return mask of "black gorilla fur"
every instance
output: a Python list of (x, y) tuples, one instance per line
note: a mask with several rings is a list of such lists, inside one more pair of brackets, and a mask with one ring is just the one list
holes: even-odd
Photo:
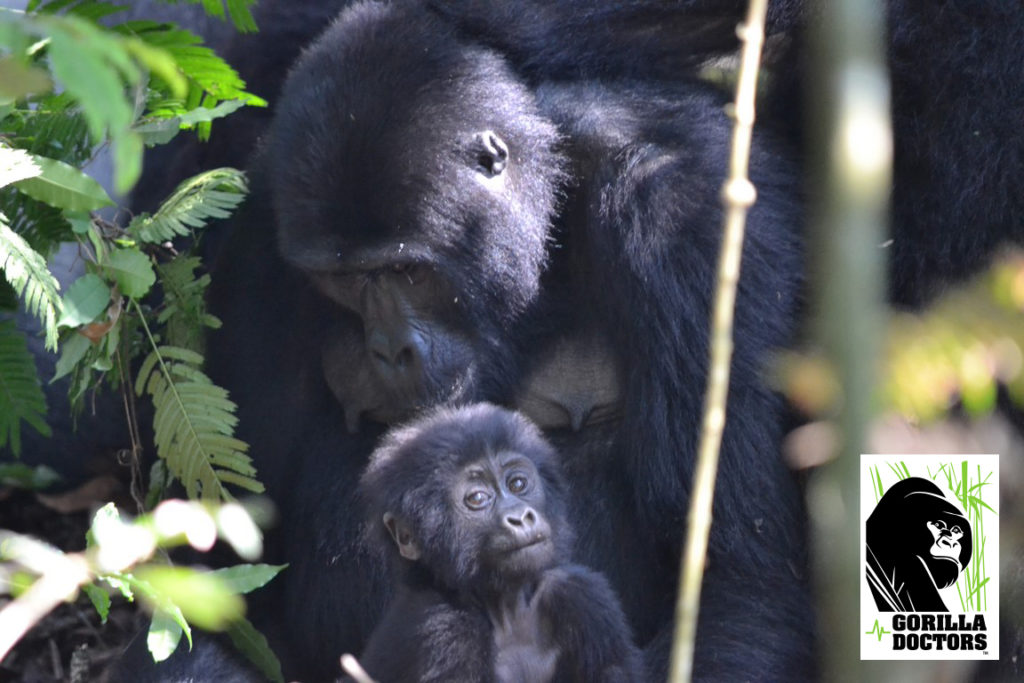
[[(1019, 191), (1024, 175), (1024, 138), (1017, 133), (1024, 106), (1024, 50), (1024, 4), (1002, 0), (887, 0), (888, 52), (892, 83), (892, 108), (895, 146), (889, 279), (892, 303), (920, 307), (952, 284), (984, 267), (1001, 244), (1024, 242), (1024, 194)], [(742, 20), (748, 4), (741, 0), (695, 0), (592, 3), (584, 0), (549, 3), (542, 0), (455, 1), (425, 0), (457, 25), (467, 37), (497, 47), (534, 82), (585, 77), (637, 77), (647, 80), (676, 80), (704, 58), (731, 52), (737, 45), (735, 26)], [(789, 45), (770, 54), (767, 62), (781, 86), (762, 110), (781, 119), (773, 122), (762, 116), (759, 125), (776, 123), (800, 133), (804, 47), (803, 35), (816, 11), (817, 0), (772, 0), (768, 6), (767, 33), (787, 35)]]
[[(210, 372), (233, 390), (241, 409), (241, 431), (285, 517), (287, 673), (307, 680), (332, 676), (339, 652), (360, 650), (384, 603), (388, 588), (374, 557), (361, 546), (352, 486), (385, 423), (437, 402), (485, 399), (512, 405), (544, 374), (567, 378), (548, 399), (562, 408), (574, 408), (578, 355), (560, 353), (565, 343), (594, 336), (620, 369), (606, 370), (610, 410), (548, 424), (564, 452), (572, 491), (570, 520), (580, 531), (580, 561), (606, 574), (620, 593), (654, 675), (665, 667), (679, 554), (706, 372), (707, 328), (720, 221), (718, 196), (727, 156), (729, 127), (718, 93), (696, 82), (654, 86), (637, 81), (545, 83), (530, 93), (495, 52), (461, 41), (448, 24), (414, 6), (366, 4), (351, 8), (302, 58), (286, 86), (262, 156), (253, 169), (253, 194), (215, 278), (213, 304), (226, 326), (211, 342)], [(778, 458), (779, 405), (760, 377), (765, 352), (790, 340), (800, 279), (797, 175), (782, 153), (763, 140), (756, 146), (752, 172), (762, 198), (751, 217), (740, 296), (732, 400), (723, 456), (723, 480), (719, 491), (698, 663), (701, 675), (802, 676), (811, 670), (812, 619), (805, 581), (799, 493)], [(556, 190), (565, 196), (554, 228)]]
[(617, 598), (603, 576), (571, 562), (572, 532), (566, 520), (566, 490), (555, 452), (528, 419), (486, 403), (454, 410), (443, 409), (389, 433), (372, 457), (359, 485), (366, 501), (370, 544), (384, 551), (400, 586), (362, 656), (361, 663), (379, 683), (423, 681), (640, 681), (640, 660)]

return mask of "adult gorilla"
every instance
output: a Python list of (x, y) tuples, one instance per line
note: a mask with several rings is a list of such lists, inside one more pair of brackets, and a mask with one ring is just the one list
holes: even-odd
[[(696, 82), (656, 87), (633, 81), (544, 84), (531, 93), (495, 52), (457, 38), (449, 24), (416, 5), (363, 3), (350, 8), (300, 59), (286, 85), (264, 149), (253, 169), (253, 193), (213, 281), (213, 304), (225, 327), (210, 343), (210, 373), (231, 389), (262, 478), (282, 508), (287, 576), (282, 643), (286, 675), (311, 681), (333, 677), (341, 651), (359, 652), (387, 597), (381, 562), (359, 544), (361, 515), (353, 488), (383, 427), (432, 404), (484, 400), (549, 404), (543, 421), (563, 448), (573, 494), (571, 521), (580, 530), (580, 561), (610, 576), (656, 676), (666, 664), (679, 553), (706, 375), (707, 327), (720, 227), (718, 192), (724, 176), (729, 127), (719, 96)], [(795, 174), (779, 151), (760, 140), (751, 169), (762, 199), (752, 212), (739, 300), (732, 400), (725, 438), (697, 665), (700, 676), (801, 678), (811, 673), (812, 620), (805, 581), (799, 494), (777, 456), (778, 404), (758, 375), (766, 350), (789, 341), (801, 268), (796, 241), (800, 218), (793, 192)], [(603, 406), (581, 403), (590, 370), (596, 370)], [(554, 226), (556, 193), (565, 196)]]

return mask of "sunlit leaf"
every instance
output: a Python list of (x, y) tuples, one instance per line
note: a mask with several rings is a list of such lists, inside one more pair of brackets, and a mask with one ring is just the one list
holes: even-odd
[(149, 258), (137, 249), (114, 249), (108, 256), (107, 260), (102, 264), (105, 270), (116, 282), (120, 291), (127, 296), (137, 298), (144, 296), (155, 282), (156, 276)]
[(184, 567), (158, 566), (142, 566), (134, 572), (135, 577), (152, 587), (158, 595), (178, 606), (187, 621), (208, 630), (223, 630), (230, 622), (244, 615), (245, 604), (242, 598), (232, 592), (225, 582), (210, 572), (202, 572)]
[(55, 207), (71, 211), (89, 211), (114, 204), (106, 192), (98, 182), (77, 168), (58, 160), (32, 155), (32, 159), (42, 172), (38, 175), (16, 182), (15, 186), (30, 197)]
[(109, 288), (101, 278), (94, 274), (89, 273), (76, 280), (68, 289), (63, 299), (63, 312), (58, 324), (63, 326), (74, 327), (91, 322), (104, 312), (110, 302), (111, 293)]

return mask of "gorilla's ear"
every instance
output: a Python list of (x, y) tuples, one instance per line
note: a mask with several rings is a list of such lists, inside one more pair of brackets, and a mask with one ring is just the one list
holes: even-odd
[(489, 130), (485, 130), (474, 135), (472, 148), (479, 171), (488, 177), (496, 177), (501, 175), (507, 167), (509, 154), (507, 145), (497, 134)]
[(383, 516), (383, 521), (391, 536), (395, 542), (400, 552), (401, 556), (412, 561), (418, 560), (421, 556), (421, 550), (415, 540), (411, 531), (407, 525), (390, 512), (386, 512)]

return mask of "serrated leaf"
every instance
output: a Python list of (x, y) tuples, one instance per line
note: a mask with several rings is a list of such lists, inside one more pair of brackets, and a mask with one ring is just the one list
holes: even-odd
[(21, 455), (21, 425), (24, 421), (46, 437), (52, 433), (45, 421), (47, 410), (46, 401), (40, 384), (34, 359), (28, 349), (24, 335), (16, 328), (13, 320), (0, 321), (0, 448), (8, 446), (15, 455)]
[(63, 299), (63, 313), (58, 325), (74, 327), (92, 322), (105, 311), (110, 302), (111, 294), (109, 287), (101, 278), (94, 274), (89, 273), (76, 280), (68, 289)]
[(37, 176), (42, 173), (42, 170), (29, 153), (24, 150), (12, 148), (0, 145), (0, 188), (13, 183)]
[(138, 299), (145, 295), (155, 282), (156, 276), (149, 258), (137, 249), (114, 249), (108, 256), (102, 267), (117, 284), (119, 289), (124, 295)]
[(280, 662), (270, 647), (265, 637), (246, 619), (239, 619), (231, 624), (227, 630), (227, 634), (237, 650), (263, 674), (266, 678), (275, 683), (285, 683)]
[(32, 198), (58, 208), (71, 211), (89, 211), (113, 204), (103, 187), (95, 180), (77, 168), (58, 160), (31, 154), (34, 163), (39, 167), (41, 174), (14, 183), (15, 187)]
[(155, 662), (165, 661), (177, 648), (187, 623), (183, 624), (184, 620), (179, 609), (175, 614), (163, 609), (157, 608), (154, 613), (147, 635), (147, 646)]
[(211, 573), (220, 578), (231, 591), (239, 594), (248, 593), (265, 585), (288, 565), (246, 564), (215, 570)]
[(89, 598), (100, 617), (102, 624), (106, 624), (111, 604), (111, 598), (107, 591), (97, 586), (90, 584), (84, 584), (82, 589)]

